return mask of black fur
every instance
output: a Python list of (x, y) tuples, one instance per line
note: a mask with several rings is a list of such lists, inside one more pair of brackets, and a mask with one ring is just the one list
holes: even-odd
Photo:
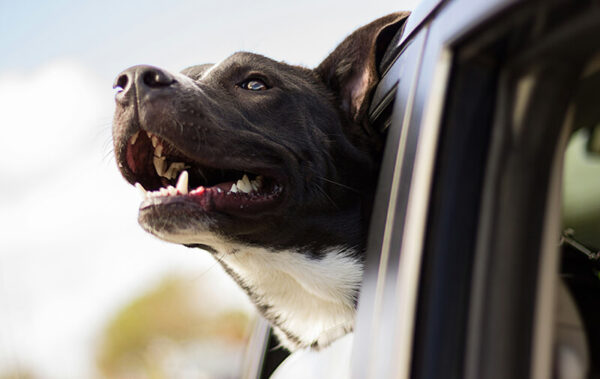
[[(282, 191), (271, 204), (253, 211), (221, 207), (210, 198), (202, 204), (182, 196), (142, 206), (138, 221), (146, 230), (160, 237), (190, 230), (217, 236), (244, 246), (265, 248), (271, 251), (296, 250), (317, 260), (330, 248), (336, 246), (352, 247), (358, 261), (362, 259), (378, 171), (382, 137), (368, 125), (367, 108), (378, 79), (377, 59), (382, 49), (382, 31), (392, 35), (400, 28), (408, 14), (398, 13), (381, 18), (356, 31), (345, 40), (314, 70), (287, 64), (254, 54), (239, 51), (217, 65), (206, 64), (191, 67), (176, 75), (152, 66), (134, 66), (117, 77), (116, 84), (122, 90), (117, 94), (113, 133), (116, 158), (123, 176), (131, 183), (140, 182), (147, 190), (155, 190), (167, 184), (153, 169), (150, 140), (137, 142), (134, 148), (130, 141), (139, 132), (157, 135), (173, 155), (208, 170), (231, 170), (259, 174), (271, 179)], [(205, 249), (217, 256), (217, 247), (206, 241), (191, 241), (184, 244)], [(243, 85), (250, 79), (261, 80), (266, 86), (264, 91), (248, 91)], [(253, 298), (253, 290), (222, 262), (225, 268)], [(266, 300), (252, 298), (267, 317), (271, 311)], [(301, 344), (300, 339), (291, 332), (283, 330), (289, 340)], [(270, 319), (277, 324), (275, 311)]]

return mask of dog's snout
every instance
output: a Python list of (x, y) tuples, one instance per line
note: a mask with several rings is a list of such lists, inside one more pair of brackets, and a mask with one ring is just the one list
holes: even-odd
[(166, 71), (156, 67), (144, 65), (137, 65), (129, 68), (119, 74), (112, 87), (119, 90), (116, 96), (117, 101), (122, 102), (128, 97), (131, 92), (136, 92), (141, 93), (152, 90), (159, 89), (171, 86), (175, 81), (173, 76)]

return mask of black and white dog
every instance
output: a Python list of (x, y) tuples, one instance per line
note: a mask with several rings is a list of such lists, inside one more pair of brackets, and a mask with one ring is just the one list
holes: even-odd
[(260, 311), (272, 324), (283, 345), (291, 350), (305, 347), (322, 348), (353, 329), (356, 302), (362, 275), (366, 235), (377, 177), (382, 138), (367, 122), (367, 108), (379, 76), (376, 67), (388, 42), (403, 24), (409, 13), (396, 13), (379, 19), (359, 29), (348, 37), (315, 69), (292, 66), (255, 54), (238, 52), (217, 64), (196, 65), (176, 74), (152, 66), (134, 66), (118, 75), (114, 86), (118, 89), (113, 131), (116, 160), (123, 176), (140, 189), (143, 199), (139, 212), (139, 223), (145, 230), (163, 240), (209, 251), (248, 294)]

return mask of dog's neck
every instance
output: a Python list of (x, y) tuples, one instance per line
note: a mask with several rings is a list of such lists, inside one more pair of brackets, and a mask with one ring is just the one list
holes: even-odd
[(198, 241), (208, 242), (209, 246), (204, 246), (244, 290), (264, 317), (272, 323), (282, 345), (292, 351), (302, 348), (312, 347), (317, 349), (325, 346), (353, 329), (356, 299), (362, 279), (363, 265), (358, 248), (338, 246), (328, 248), (317, 252), (298, 249), (276, 250), (250, 246), (226, 240), (216, 235), (207, 233), (201, 236), (162, 236), (161, 238), (177, 243), (200, 247), (194, 243)]
[(272, 322), (282, 344), (292, 350), (305, 347), (320, 348), (352, 330), (353, 326), (356, 300), (362, 277), (362, 264), (351, 249), (340, 247), (331, 248), (318, 254), (309, 254), (299, 251), (273, 251), (262, 248), (246, 247), (238, 250), (232, 254), (216, 256), (223, 266), (248, 294), (266, 319)]

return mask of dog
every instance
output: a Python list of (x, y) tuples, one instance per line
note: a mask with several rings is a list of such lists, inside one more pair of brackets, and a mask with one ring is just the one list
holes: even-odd
[(282, 345), (291, 351), (303, 348), (320, 349), (353, 330), (357, 298), (362, 278), (367, 231), (373, 201), (384, 138), (369, 124), (367, 112), (372, 94), (380, 78), (377, 66), (388, 44), (401, 28), (409, 13), (395, 13), (376, 20), (353, 32), (315, 69), (289, 65), (249, 52), (237, 52), (219, 63), (194, 66), (177, 73), (146, 65), (131, 67), (117, 76), (114, 86), (117, 90), (113, 130), (114, 149), (118, 166), (125, 179), (140, 190), (143, 200), (139, 209), (139, 223), (146, 231), (163, 240), (208, 251), (243, 289), (272, 326)]

